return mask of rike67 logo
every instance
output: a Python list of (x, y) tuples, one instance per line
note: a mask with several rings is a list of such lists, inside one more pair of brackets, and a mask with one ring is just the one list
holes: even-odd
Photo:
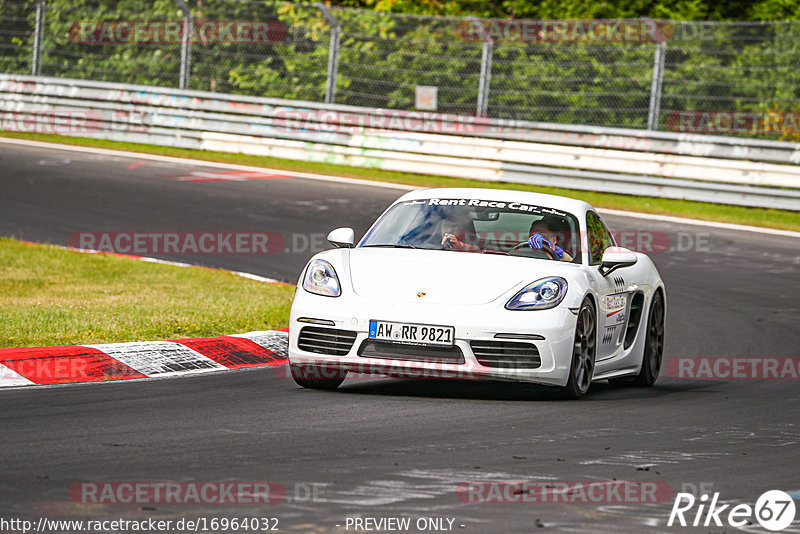
[[(711, 498), (710, 503), (708, 494), (703, 494), (698, 500), (692, 493), (677, 493), (667, 524), (670, 528), (676, 523), (681, 526), (706, 527), (712, 526), (723, 527), (725, 522), (731, 527), (743, 527), (755, 520), (765, 529), (775, 532), (780, 531), (788, 527), (795, 518), (796, 508), (792, 496), (782, 490), (771, 490), (764, 493), (759, 497), (754, 506), (747, 504), (739, 504), (735, 505), (719, 503), (719, 492), (715, 492)], [(698, 504), (696, 512), (692, 513), (696, 504)]]

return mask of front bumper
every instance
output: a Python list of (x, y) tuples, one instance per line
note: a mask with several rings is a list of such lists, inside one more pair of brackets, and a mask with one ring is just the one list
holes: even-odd
[[(537, 383), (562, 387), (567, 383), (571, 362), (577, 316), (567, 308), (561, 306), (548, 310), (522, 311), (508, 311), (498, 302), (471, 306), (382, 301), (353, 295), (334, 298), (312, 295), (299, 287), (291, 311), (289, 331), (289, 360), (291, 365), (310, 365), (359, 373), (423, 378), (487, 379)], [(460, 349), (464, 359), (463, 363), (449, 363), (359, 356), (359, 350), (368, 338), (369, 322), (373, 319), (397, 322), (455, 326), (455, 345)], [(538, 350), (541, 364), (536, 368), (490, 367), (479, 362), (471, 346), (470, 341), (497, 341), (533, 344)], [(345, 330), (355, 333), (355, 340), (345, 355), (322, 354), (302, 350), (297, 346), (301, 329), (308, 326)], [(535, 340), (499, 338), (497, 334), (537, 335), (543, 338)], [(301, 318), (306, 319), (330, 321), (328, 325), (300, 322)], [(404, 345), (393, 345), (401, 353)]]

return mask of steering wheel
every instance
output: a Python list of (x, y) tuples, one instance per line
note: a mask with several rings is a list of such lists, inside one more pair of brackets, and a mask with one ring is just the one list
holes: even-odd
[[(551, 260), (558, 260), (557, 255), (550, 246), (543, 242), (541, 250), (547, 254)], [(524, 241), (519, 243), (513, 247), (507, 252), (510, 254), (514, 251), (526, 246), (530, 247), (534, 251), (540, 249), (535, 249), (530, 246), (528, 241)]]

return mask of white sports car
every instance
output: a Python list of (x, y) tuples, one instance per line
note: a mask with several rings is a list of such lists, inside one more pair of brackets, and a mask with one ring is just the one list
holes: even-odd
[(567, 398), (583, 397), (593, 381), (609, 379), (650, 387), (657, 379), (662, 361), (666, 301), (664, 283), (648, 256), (616, 246), (614, 238), (596, 211), (588, 203), (563, 197), (507, 190), (450, 188), (419, 190), (403, 195), (382, 214), (356, 246), (352, 228), (338, 228), (327, 236), (336, 248), (316, 254), (302, 271), (291, 311), (288, 355), (292, 376), (301, 387), (337, 388), (348, 372), (419, 378), (480, 378), (538, 383), (561, 388)]

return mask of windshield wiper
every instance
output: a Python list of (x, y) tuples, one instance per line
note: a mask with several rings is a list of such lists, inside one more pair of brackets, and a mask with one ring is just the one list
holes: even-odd
[(367, 244), (362, 246), (362, 248), (371, 247), (379, 247), (396, 248), (401, 248), (416, 249), (420, 248), (413, 245), (407, 244)]
[(508, 251), (499, 250), (493, 249), (483, 249), (482, 252), (486, 254), (493, 254), (510, 255)]

